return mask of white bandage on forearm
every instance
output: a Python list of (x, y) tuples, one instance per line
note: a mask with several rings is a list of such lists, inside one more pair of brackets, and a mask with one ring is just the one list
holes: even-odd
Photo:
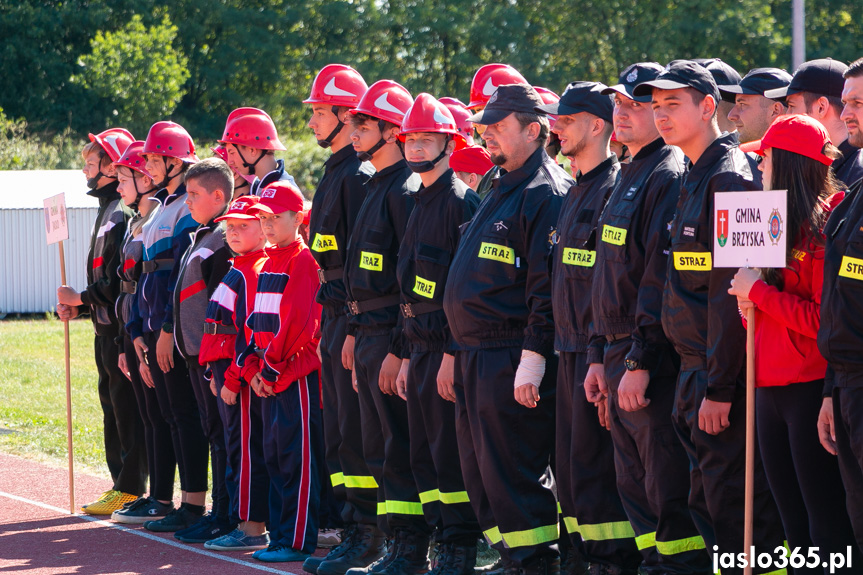
[(546, 360), (541, 354), (528, 350), (522, 350), (520, 362), (515, 375), (514, 388), (518, 388), (524, 385), (529, 384), (539, 388), (545, 372), (546, 364)]

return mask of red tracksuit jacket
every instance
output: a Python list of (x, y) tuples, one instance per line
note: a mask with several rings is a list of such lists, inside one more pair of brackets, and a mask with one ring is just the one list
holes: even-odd
[(293, 382), (321, 368), (316, 352), (320, 336), (321, 306), (315, 300), (319, 286), (318, 267), (310, 251), (301, 238), (287, 247), (266, 248), (268, 259), (259, 273), (253, 313), (247, 322), (253, 333), (252, 342), (239, 360), (245, 366), (252, 355), (258, 354), (261, 359), (261, 377), (278, 393), (284, 390)]

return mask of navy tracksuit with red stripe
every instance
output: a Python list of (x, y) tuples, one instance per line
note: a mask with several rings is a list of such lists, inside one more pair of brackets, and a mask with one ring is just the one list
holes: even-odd
[(210, 364), (219, 395), (223, 386), (238, 394), (236, 404), (228, 405), (218, 397), (217, 401), (225, 432), (227, 463), (225, 482), (230, 500), (230, 512), (232, 522), (244, 521), (265, 522), (268, 516), (268, 498), (269, 480), (263, 450), (262, 400), (251, 389), (247, 381), (257, 372), (248, 369), (244, 375), (235, 359), (247, 348), (251, 340), (251, 330), (247, 328), (246, 321), (254, 306), (258, 276), (267, 258), (263, 249), (233, 258), (232, 267), (211, 297), (207, 310), (207, 322), (218, 325), (204, 332), (199, 361)]
[(320, 362), (316, 352), (320, 328), (321, 306), (314, 301), (319, 285), (316, 262), (301, 238), (285, 247), (267, 248), (268, 258), (259, 274), (253, 314), (247, 322), (253, 331), (253, 342), (238, 360), (246, 368), (259, 359), (261, 377), (266, 387), (271, 385), (274, 395), (262, 399), (263, 433), (263, 450), (270, 477), (269, 510), (269, 526), (271, 545), (281, 544), (310, 553), (316, 549), (321, 485), (319, 467), (323, 462), (319, 377)]

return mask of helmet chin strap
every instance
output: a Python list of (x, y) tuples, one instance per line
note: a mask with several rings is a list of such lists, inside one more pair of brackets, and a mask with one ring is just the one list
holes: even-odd
[(87, 185), (90, 190), (94, 190), (98, 188), (98, 184), (99, 180), (103, 177), (111, 179), (116, 179), (116, 176), (112, 177), (106, 174), (101, 171), (101, 160), (100, 158), (99, 170), (98, 174), (92, 178), (87, 178)]
[(137, 183), (137, 178), (133, 174), (133, 178), (132, 178), (136, 193), (136, 198), (134, 202), (129, 206), (133, 211), (137, 212), (142, 198), (146, 195), (155, 191), (152, 189), (142, 192), (139, 189)]
[(379, 119), (378, 124), (379, 130), (381, 134), (381, 138), (373, 147), (366, 151), (358, 152), (357, 155), (358, 159), (364, 162), (371, 161), (374, 154), (384, 146), (388, 142), (382, 137), (383, 130), (385, 126), (385, 121)]
[(319, 146), (323, 148), (327, 148), (331, 146), (333, 140), (341, 131), (345, 125), (343, 121), (338, 117), (337, 110), (337, 106), (332, 106), (331, 110), (333, 114), (337, 120), (337, 125), (325, 139), (319, 140), (317, 142)]
[(263, 150), (261, 155), (253, 163), (249, 163), (245, 158), (239, 148), (236, 144), (232, 144), (242, 161), (244, 166), (248, 169), (248, 175), (254, 175), (256, 166), (266, 154)]
[(428, 160), (417, 162), (405, 161), (413, 173), (425, 173), (433, 170), (438, 163), (445, 157), (447, 156), (447, 147), (451, 137), (447, 134), (443, 149), (437, 157), (432, 160)]
[(165, 167), (165, 178), (156, 186), (159, 188), (166, 188), (170, 182), (170, 181), (180, 175), (180, 171), (172, 176), (170, 175), (175, 165), (168, 165), (167, 161), (166, 156), (161, 156)]

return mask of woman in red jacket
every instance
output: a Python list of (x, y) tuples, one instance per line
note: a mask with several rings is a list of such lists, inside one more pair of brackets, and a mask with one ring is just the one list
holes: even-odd
[[(842, 197), (830, 166), (838, 151), (831, 143), (824, 127), (814, 119), (800, 115), (779, 117), (763, 136), (758, 153), (764, 157), (760, 165), (765, 189), (788, 189), (787, 233), (788, 265), (781, 269), (740, 269), (731, 283), (730, 293), (737, 296), (741, 310), (755, 305), (756, 416), (759, 446), (770, 487), (780, 512), (790, 550), (799, 547), (808, 564), (794, 573), (824, 573), (829, 552), (845, 552), (847, 547), (857, 549), (845, 506), (845, 492), (836, 459), (821, 447), (816, 429), (827, 362), (817, 350), (816, 338), (820, 320), (824, 240), (822, 230), (830, 210)], [(808, 557), (809, 547), (819, 547), (820, 558)]]

